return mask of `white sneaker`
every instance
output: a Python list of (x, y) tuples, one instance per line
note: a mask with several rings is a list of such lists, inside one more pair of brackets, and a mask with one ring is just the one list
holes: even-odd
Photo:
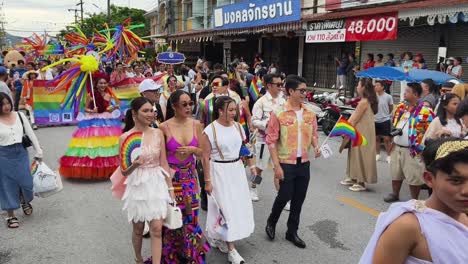
[(257, 188), (250, 188), (250, 190), (251, 200), (255, 202), (259, 201), (258, 192), (257, 193)]
[(229, 251), (227, 244), (223, 241), (207, 237), (207, 240), (211, 247), (212, 248), (218, 248), (219, 251), (223, 253), (228, 253)]
[(228, 261), (233, 264), (244, 264), (245, 262), (245, 261), (240, 255), (235, 248), (234, 250), (230, 251), (229, 250), (228, 257)]
[(389, 165), (391, 162), (391, 157), (389, 156), (387, 156), (386, 160)]
[(284, 208), (285, 209), (283, 210), (290, 211), (290, 202), (289, 200)]
[(380, 154), (377, 154), (376, 157), (376, 161), (379, 161), (380, 159)]

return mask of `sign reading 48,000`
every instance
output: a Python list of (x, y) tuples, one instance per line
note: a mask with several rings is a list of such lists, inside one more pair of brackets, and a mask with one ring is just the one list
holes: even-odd
[(398, 18), (396, 13), (392, 13), (390, 14), (385, 14), (377, 16), (369, 16), (354, 18), (347, 19), (346, 24), (346, 41), (357, 41), (380, 40), (385, 40), (396, 39), (397, 37)]

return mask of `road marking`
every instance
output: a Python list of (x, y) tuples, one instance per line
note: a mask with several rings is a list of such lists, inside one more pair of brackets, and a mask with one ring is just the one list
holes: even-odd
[(368, 207), (360, 203), (348, 198), (344, 197), (338, 197), (338, 200), (345, 203), (350, 205), (373, 216), (376, 217), (380, 214), (380, 212), (374, 209)]

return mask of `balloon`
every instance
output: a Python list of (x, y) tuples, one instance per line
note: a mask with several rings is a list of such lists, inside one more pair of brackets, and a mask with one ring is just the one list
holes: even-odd
[(99, 64), (95, 56), (91, 55), (86, 55), (80, 58), (81, 67), (80, 65), (80, 67), (81, 71), (86, 72), (94, 72), (98, 70), (99, 66)]

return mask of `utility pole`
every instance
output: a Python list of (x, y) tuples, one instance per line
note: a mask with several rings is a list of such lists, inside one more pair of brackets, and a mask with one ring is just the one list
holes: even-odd
[(3, 49), (6, 44), (6, 40), (5, 23), (3, 9), (3, 0), (0, 6), (0, 49)]
[(76, 12), (75, 13), (74, 18), (75, 16), (75, 24), (78, 24), (78, 13), (79, 9), (68, 9), (69, 12), (72, 11)]
[(110, 15), (110, 8), (111, 10), (110, 0), (107, 0), (107, 22), (110, 27), (110, 20), (111, 22)]
[(79, 0), (81, 1), (77, 4), (76, 5), (76, 6), (80, 6), (81, 16), (81, 23), (83, 23), (84, 16), (84, 12), (83, 5), (84, 4), (83, 0)]

